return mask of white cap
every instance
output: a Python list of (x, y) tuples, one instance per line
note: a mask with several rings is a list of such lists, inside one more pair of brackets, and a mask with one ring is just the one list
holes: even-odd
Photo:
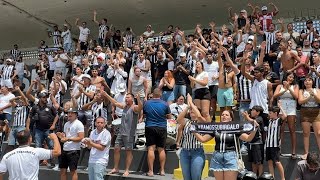
[(262, 6), (261, 10), (263, 10), (261, 11), (267, 10), (267, 6)]
[(184, 52), (182, 52), (178, 55), (181, 57), (186, 57), (186, 53)]
[(120, 83), (118, 86), (118, 91), (121, 92), (125, 92), (126, 91), (126, 87), (125, 83)]
[(82, 80), (83, 78), (87, 78), (91, 80), (91, 76), (87, 74), (83, 74), (82, 76)]
[(6, 62), (13, 62), (13, 60), (8, 58), (7, 60), (6, 58)]

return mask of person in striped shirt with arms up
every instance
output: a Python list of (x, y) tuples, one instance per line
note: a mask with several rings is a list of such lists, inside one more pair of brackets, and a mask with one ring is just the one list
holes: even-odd
[(30, 119), (28, 118), (29, 106), (28, 101), (26, 97), (23, 92), (22, 92), (18, 86), (16, 86), (14, 90), (14, 91), (18, 93), (19, 95), (15, 97), (10, 100), (11, 105), (15, 108), (15, 114), (9, 136), (9, 139), (7, 151), (10, 151), (14, 149), (16, 144), (16, 133), (26, 129), (29, 131)]

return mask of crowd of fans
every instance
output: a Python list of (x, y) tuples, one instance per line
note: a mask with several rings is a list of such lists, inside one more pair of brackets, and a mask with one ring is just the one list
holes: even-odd
[[(90, 34), (90, 30), (86, 23), (76, 19), (75, 24), (79, 30), (79, 37), (74, 41), (71, 34), (72, 25), (66, 21), (61, 32), (57, 24), (47, 34), (53, 38), (54, 51), (51, 53), (43, 40), (39, 48), (40, 56), (35, 66), (37, 74), (25, 93), (21, 90), (24, 86), (23, 79), (29, 73), (17, 45), (10, 52), (11, 56), (1, 66), (0, 118), (3, 135), (9, 134), (9, 146), (12, 150), (16, 144), (16, 133), (28, 129), (34, 134), (35, 146), (53, 148), (53, 143), (47, 136), (52, 132), (56, 132), (62, 144), (62, 151), (59, 161), (61, 179), (65, 179), (68, 167), (74, 179), (77, 177), (76, 169), (80, 156), (80, 148), (91, 148), (88, 170), (90, 179), (101, 178), (108, 163), (110, 146), (114, 146), (114, 167), (109, 174), (119, 173), (120, 148), (124, 147), (126, 152), (126, 164), (124, 176), (128, 176), (132, 158), (132, 149), (136, 147), (137, 135), (137, 125), (144, 130), (148, 152), (148, 176), (153, 176), (154, 151), (158, 150), (160, 162), (160, 175), (165, 175), (164, 167), (166, 160), (165, 148), (169, 134), (168, 130), (167, 119), (176, 119), (178, 129), (173, 132), (177, 147), (182, 149), (180, 156), (184, 179), (200, 179), (205, 159), (202, 142), (215, 138), (217, 144), (209, 166), (217, 180), (236, 179), (238, 172), (236, 157), (236, 139), (240, 139), (240, 150), (242, 154), (248, 153), (253, 172), (262, 176), (264, 159), (268, 161), (269, 171), (274, 177), (274, 164), (276, 165), (282, 180), (286, 178), (280, 161), (281, 143), (285, 126), (289, 126), (292, 159), (300, 158), (308, 160), (310, 131), (312, 126), (319, 151), (320, 149), (320, 80), (320, 42), (318, 30), (314, 28), (312, 20), (306, 21), (306, 29), (300, 32), (294, 32), (292, 23), (285, 25), (283, 19), (273, 20), (280, 10), (271, 2), (272, 12), (266, 6), (258, 7), (248, 4), (250, 13), (243, 9), (238, 13), (232, 13), (232, 7), (228, 9), (230, 20), (233, 24), (231, 28), (224, 24), (219, 30), (214, 22), (209, 23), (210, 29), (197, 24), (192, 34), (185, 34), (181, 27), (171, 25), (163, 32), (155, 33), (150, 25), (146, 25), (146, 31), (141, 35), (136, 35), (130, 26), (123, 32), (108, 25), (107, 19), (97, 20), (97, 12), (93, 11), (93, 19), (99, 29), (98, 36)], [(199, 134), (190, 131), (190, 125), (199, 122), (209, 123), (215, 121), (217, 106), (219, 106), (221, 123), (234, 121), (234, 113), (239, 113), (240, 121), (251, 121), (257, 126), (253, 132), (234, 135), (229, 133)], [(304, 152), (296, 152), (296, 123), (302, 123)], [(305, 172), (319, 169), (319, 162), (313, 153), (312, 168), (299, 169), (301, 178)], [(302, 153), (302, 157), (297, 157), (297, 153)], [(310, 157), (306, 164), (310, 167)], [(297, 110), (301, 111), (298, 119)], [(44, 159), (43, 164), (49, 163)]]

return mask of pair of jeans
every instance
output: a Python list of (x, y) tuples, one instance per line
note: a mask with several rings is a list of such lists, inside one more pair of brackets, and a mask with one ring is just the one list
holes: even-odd
[(89, 180), (104, 180), (104, 176), (106, 169), (106, 165), (98, 163), (89, 163), (88, 168), (88, 172)]
[(183, 176), (184, 180), (201, 180), (202, 173), (205, 163), (205, 154), (203, 148), (187, 149), (182, 148), (180, 155), (180, 160), (182, 171)]
[(186, 96), (186, 88), (187, 90), (186, 85), (175, 85), (173, 90), (174, 92), (174, 97), (176, 98), (180, 98), (178, 96), (179, 94), (184, 96), (185, 98)]
[(10, 131), (8, 141), (8, 145), (13, 146), (15, 146), (17, 144), (16, 137), (17, 133), (22, 131), (26, 129), (25, 126), (12, 126), (12, 127)]
[(49, 149), (53, 149), (53, 141), (50, 139), (48, 137), (50, 133), (50, 129), (42, 130), (35, 128), (35, 144), (37, 148), (42, 147), (43, 141), (46, 140), (47, 144)]

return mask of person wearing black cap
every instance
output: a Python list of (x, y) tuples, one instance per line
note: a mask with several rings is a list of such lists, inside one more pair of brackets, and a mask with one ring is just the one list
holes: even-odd
[(310, 41), (308, 42), (312, 42), (314, 39), (319, 38), (319, 33), (317, 29), (313, 26), (313, 21), (311, 20), (307, 20), (306, 23), (307, 29), (302, 30), (300, 34), (301, 34), (301, 39), (304, 40), (306, 39)]
[[(39, 93), (37, 98), (33, 98), (34, 105), (31, 110), (29, 114), (30, 122), (30, 124), (35, 124), (35, 130), (34, 128), (35, 138), (35, 144), (38, 148), (42, 147), (43, 142), (45, 139), (50, 150), (53, 148), (53, 142), (48, 138), (48, 134), (55, 129), (55, 126), (58, 120), (58, 116), (57, 111), (53, 106), (48, 105), (48, 100), (49, 94), (45, 92), (40, 92), (42, 93)], [(44, 161), (43, 164), (46, 164), (46, 161)], [(28, 129), (33, 127), (26, 127)]]
[(65, 144), (63, 144), (63, 150), (60, 157), (59, 158), (59, 162), (60, 174), (61, 180), (66, 180), (67, 178), (67, 169), (69, 168), (73, 180), (79, 179), (78, 178), (77, 171), (77, 167), (80, 156), (80, 144), (82, 140), (84, 137), (84, 127), (81, 121), (78, 120), (77, 115), (78, 110), (75, 108), (71, 108), (67, 111), (68, 113), (68, 121), (64, 126), (64, 130), (61, 134), (61, 132), (57, 133), (57, 135), (60, 139), (60, 141)]
[(318, 152), (309, 152), (306, 160), (299, 161), (296, 167), (295, 173), (296, 172), (295, 180), (319, 180), (320, 178), (320, 170), (319, 172), (320, 166), (320, 156)]

